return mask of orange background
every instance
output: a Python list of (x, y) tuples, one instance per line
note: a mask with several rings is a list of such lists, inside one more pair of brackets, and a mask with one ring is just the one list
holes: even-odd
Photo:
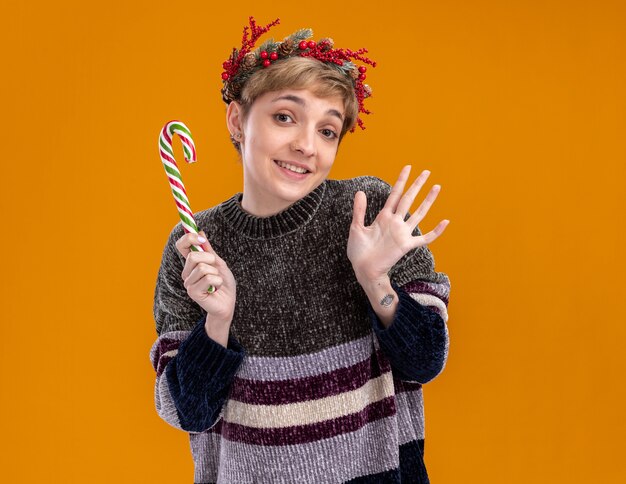
[(625, 309), (624, 252), (626, 85), (626, 9), (621, 1), (477, 2), (460, 1), (418, 2), (412, 7), (394, 2), (272, 3), (188, 1), (180, 4), (153, 0), (137, 2), (7, 2), (2, 8), (3, 25), (2, 125), (9, 156), (4, 159), (1, 302), (0, 393), (0, 478), (3, 482), (192, 483), (192, 462), (187, 436), (158, 418), (153, 403), (154, 373), (147, 354), (156, 336), (152, 312), (154, 284), (165, 240), (178, 217), (157, 150), (158, 131), (168, 119), (181, 119), (192, 129), (200, 160), (194, 165), (184, 164), (179, 140), (174, 146), (194, 212), (216, 205), (242, 189), (242, 173), (228, 139), (220, 93), (221, 63), (239, 42), (249, 13), (264, 23), (281, 16), (273, 36), (278, 39), (301, 27), (313, 27), (316, 39), (331, 35), (338, 46), (367, 48), (380, 65), (367, 75), (374, 92), (366, 130), (346, 137), (330, 178), (375, 175), (393, 183), (404, 163), (413, 163), (413, 177), (426, 168), (432, 171), (428, 184), (442, 184), (442, 192), (421, 226), (425, 232), (447, 217), (452, 223), (431, 247), (439, 269), (451, 276), (450, 353), (445, 372), (425, 387), (426, 463), (433, 483), (625, 483), (624, 434)]

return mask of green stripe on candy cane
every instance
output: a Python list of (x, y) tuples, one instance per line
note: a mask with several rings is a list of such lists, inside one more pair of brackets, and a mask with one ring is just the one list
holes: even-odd
[(166, 140), (161, 139), (161, 135), (159, 138), (159, 143), (161, 148), (169, 154), (170, 156), (174, 157), (174, 154), (171, 147), (164, 141)]
[(170, 129), (172, 132), (175, 131), (182, 131), (187, 137), (191, 139), (192, 138), (190, 130), (182, 122), (178, 121), (170, 121)]
[[(170, 128), (170, 132), (177, 132), (177, 134), (181, 135), (180, 131), (185, 134), (188, 138), (193, 143), (190, 131), (182, 122), (173, 121)], [(183, 147), (185, 159), (189, 160), (192, 156), (191, 152), (189, 152), (188, 148), (183, 142)], [(195, 156), (193, 160), (195, 162)]]
[[(181, 139), (185, 159), (188, 163), (192, 163), (196, 161), (196, 155), (195, 146), (189, 129), (180, 121), (173, 120), (165, 124), (160, 133), (159, 138), (159, 152), (175, 201), (179, 214), (183, 228), (186, 233), (193, 233), (198, 234), (198, 228), (193, 218), (191, 209), (181, 176), (174, 157), (172, 146), (173, 134), (177, 134)], [(201, 246), (191, 245), (190, 250), (196, 252), (204, 252)], [(206, 292), (213, 293), (215, 290), (215, 286), (210, 286)]]

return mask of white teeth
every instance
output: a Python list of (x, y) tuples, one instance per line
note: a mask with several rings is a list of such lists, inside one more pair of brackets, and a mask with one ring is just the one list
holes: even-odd
[(308, 172), (307, 171), (307, 170), (289, 164), (278, 160), (276, 160), (276, 163), (280, 166), (294, 172), (303, 174)]

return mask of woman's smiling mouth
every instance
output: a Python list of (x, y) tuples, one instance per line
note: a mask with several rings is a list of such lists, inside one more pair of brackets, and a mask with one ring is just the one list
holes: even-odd
[(285, 171), (289, 171), (291, 173), (301, 175), (305, 175), (309, 173), (310, 173), (310, 171), (302, 167), (286, 162), (284, 162), (280, 160), (273, 160), (275, 163)]

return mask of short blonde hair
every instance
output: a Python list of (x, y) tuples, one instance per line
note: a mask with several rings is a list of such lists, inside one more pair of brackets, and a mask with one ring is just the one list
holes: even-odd
[[(357, 120), (359, 107), (352, 79), (340, 70), (314, 58), (293, 56), (274, 63), (268, 67), (260, 69), (250, 76), (243, 86), (238, 102), (241, 107), (242, 120), (246, 119), (252, 105), (257, 98), (266, 93), (287, 89), (311, 89), (314, 95), (324, 98), (337, 96), (343, 99), (345, 111), (343, 125), (339, 138), (339, 142), (347, 132), (353, 128)], [(239, 143), (232, 139), (236, 149), (240, 151)]]

